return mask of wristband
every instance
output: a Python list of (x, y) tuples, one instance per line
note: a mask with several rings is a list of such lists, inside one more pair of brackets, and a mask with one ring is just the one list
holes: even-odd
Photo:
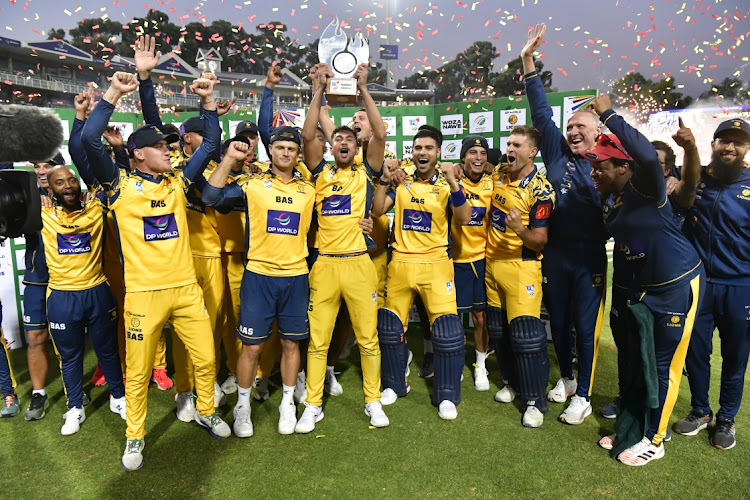
[(378, 179), (378, 184), (382, 186), (390, 186), (390, 181), (388, 180), (384, 182), (384, 181), (381, 176), (381, 178)]
[(457, 190), (459, 191), (453, 192), (450, 195), (452, 203), (454, 207), (459, 207), (466, 203), (466, 197), (462, 189)]

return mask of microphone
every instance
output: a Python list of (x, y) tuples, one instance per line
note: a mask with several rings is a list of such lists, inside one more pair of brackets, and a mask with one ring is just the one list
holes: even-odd
[(56, 113), (49, 109), (31, 106), (11, 105), (0, 105), (0, 159), (0, 163), (7, 163), (27, 161), (33, 163), (46, 161), (55, 156), (63, 141), (62, 123)]

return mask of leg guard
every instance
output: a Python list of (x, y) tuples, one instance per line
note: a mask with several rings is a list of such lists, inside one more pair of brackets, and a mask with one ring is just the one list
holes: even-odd
[(445, 399), (457, 404), (461, 402), (461, 376), (463, 369), (465, 357), (465, 334), (460, 317), (455, 314), (446, 314), (437, 318), (432, 325), (432, 337), (435, 367), (434, 374), (434, 381), (433, 404), (437, 405)]
[(403, 325), (399, 317), (392, 311), (386, 308), (379, 308), (378, 313), (378, 323), (377, 327), (381, 353), (381, 377), (384, 388), (391, 388), (399, 397), (407, 395), (405, 373), (408, 357), (408, 349), (405, 342)]
[(519, 386), (518, 381), (515, 359), (511, 346), (508, 330), (507, 316), (504, 310), (488, 305), (486, 312), (486, 321), (490, 343), (494, 349), (503, 380), (507, 382), (511, 387), (517, 390)]
[(548, 410), (545, 394), (549, 376), (550, 368), (546, 342), (546, 331), (540, 319), (530, 316), (520, 316), (510, 322), (510, 332), (512, 348), (515, 355), (518, 368), (521, 395), (527, 405), (533, 404), (545, 414)]

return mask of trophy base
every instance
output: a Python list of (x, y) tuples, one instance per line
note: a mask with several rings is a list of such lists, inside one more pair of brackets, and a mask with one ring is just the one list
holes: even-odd
[(357, 100), (357, 83), (356, 79), (348, 78), (333, 78), (329, 80), (326, 92), (326, 98), (327, 102), (337, 104), (356, 104)]

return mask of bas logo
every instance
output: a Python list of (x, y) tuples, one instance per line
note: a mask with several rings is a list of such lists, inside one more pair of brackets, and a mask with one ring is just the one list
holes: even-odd
[(423, 204), (425, 203), (424, 198), (421, 198), (411, 197), (411, 203)]
[(277, 203), (292, 204), (293, 202), (292, 198), (290, 197), (276, 196), (276, 201)]
[(64, 330), (67, 328), (66, 327), (65, 323), (60, 323), (50, 322), (50, 328), (57, 330)]
[(165, 208), (166, 206), (166, 204), (164, 200), (151, 200), (151, 208)]
[(127, 335), (127, 339), (137, 341), (142, 341), (143, 339), (143, 334), (141, 333), (134, 333), (128, 330)]
[(332, 187), (332, 191), (334, 192), (338, 192), (343, 190), (343, 186), (339, 186), (333, 185)]
[(480, 198), (478, 194), (466, 193), (466, 196), (467, 200), (479, 200)]
[(253, 328), (247, 327), (238, 324), (237, 331), (240, 333), (245, 336), (251, 336), (253, 333)]

